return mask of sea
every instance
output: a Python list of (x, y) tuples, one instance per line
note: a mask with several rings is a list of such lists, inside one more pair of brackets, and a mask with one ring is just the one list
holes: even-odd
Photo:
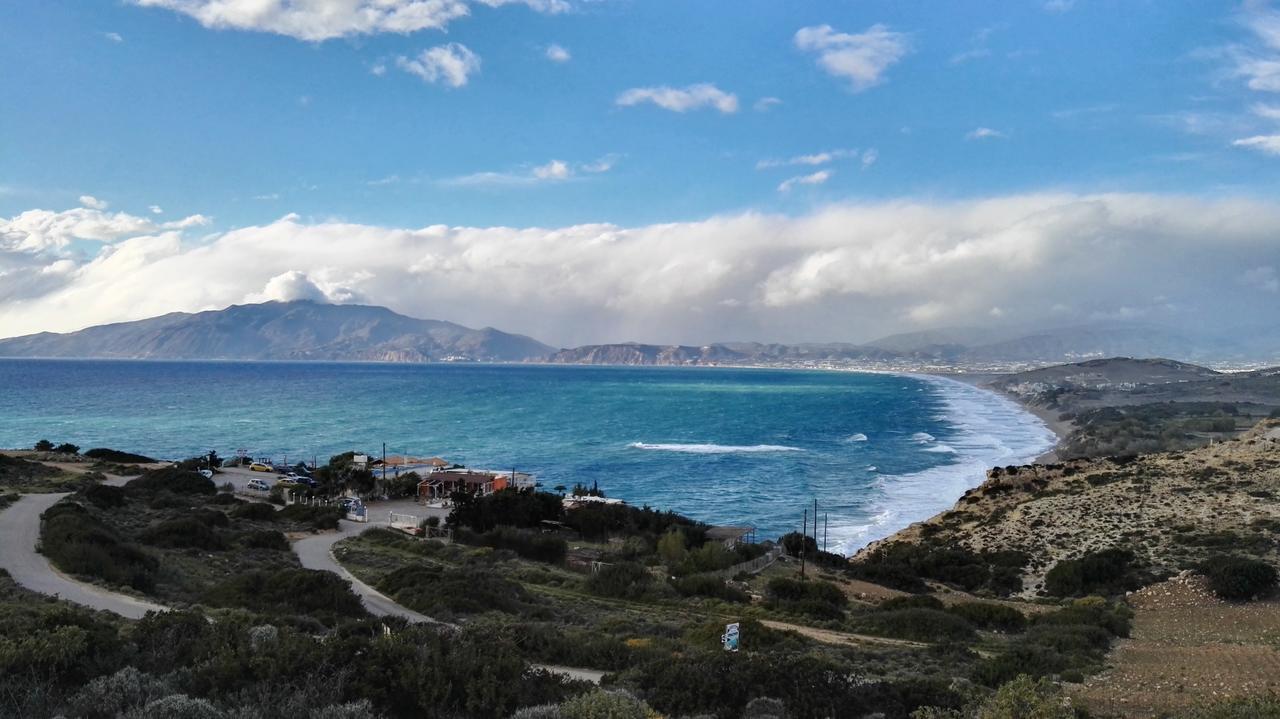
[(547, 491), (583, 483), (634, 505), (669, 509), (709, 523), (753, 526), (760, 541), (801, 529), (807, 509), (810, 531), (828, 551), (849, 553), (951, 506), (965, 490), (980, 483), (991, 466), (1025, 463), (1051, 448), (1056, 439), (1044, 424), (1004, 397), (945, 377), (859, 372), (713, 368), (283, 362), (199, 362), (0, 359), (0, 447), (27, 448), (40, 439), (125, 450), (175, 460), (216, 450), (224, 458), (243, 451), (254, 457), (310, 461), (347, 451), (440, 457), (474, 468), (531, 472)]

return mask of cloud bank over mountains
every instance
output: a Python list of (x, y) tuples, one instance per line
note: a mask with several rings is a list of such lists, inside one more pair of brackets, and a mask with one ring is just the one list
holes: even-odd
[(324, 221), (307, 223), (295, 215), (202, 238), (193, 231), (205, 219), (198, 215), (171, 223), (84, 207), (62, 211), (32, 210), (0, 222), (0, 336), (78, 329), (89, 325), (266, 300), (310, 299), (377, 304), (414, 316), (443, 318), (473, 326), (495, 325), (563, 345), (608, 341), (701, 342), (738, 339), (862, 341), (890, 331), (959, 324), (1086, 322), (1107, 319), (1146, 319), (1190, 327), (1278, 318), (1276, 271), (1280, 266), (1280, 203), (1163, 195), (1042, 193), (949, 202), (908, 200), (827, 206), (797, 217), (747, 212), (699, 220), (625, 228), (605, 223), (553, 228), (431, 226), (413, 229)]

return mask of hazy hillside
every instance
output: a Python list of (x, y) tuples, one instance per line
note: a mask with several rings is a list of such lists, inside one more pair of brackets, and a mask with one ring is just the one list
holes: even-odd
[(223, 310), (197, 313), (174, 313), (151, 319), (99, 326), (65, 334), (45, 333), (0, 340), (0, 356), (70, 358), (324, 360), (423, 362), (453, 359), (500, 361), (523, 361), (543, 358), (554, 350), (533, 339), (488, 328), (478, 330), (443, 321), (411, 318), (381, 307), (323, 304), (307, 301), (233, 306)]

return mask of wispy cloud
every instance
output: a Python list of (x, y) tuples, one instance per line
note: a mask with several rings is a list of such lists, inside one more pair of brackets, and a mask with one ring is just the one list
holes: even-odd
[(781, 193), (786, 193), (791, 191), (795, 187), (801, 185), (819, 185), (825, 183), (835, 174), (833, 170), (821, 170), (810, 174), (789, 178), (778, 185), (777, 191)]
[(1232, 142), (1232, 146), (1252, 149), (1270, 155), (1280, 156), (1280, 134), (1275, 135), (1260, 135), (1239, 139)]
[(156, 205), (150, 205), (148, 209), (151, 213), (156, 215), (163, 214), (163, 210), (160, 206)]
[(527, 166), (509, 171), (483, 171), (446, 179), (441, 181), (444, 185), (462, 187), (506, 186), (528, 186), (563, 182), (577, 178), (582, 174), (601, 174), (612, 170), (618, 159), (617, 155), (609, 154), (594, 161), (574, 164), (558, 159), (553, 159), (541, 165)]
[(817, 53), (819, 66), (831, 75), (848, 80), (853, 91), (860, 92), (882, 83), (887, 69), (901, 60), (910, 50), (910, 44), (906, 35), (888, 29), (885, 25), (875, 24), (862, 33), (854, 34), (837, 32), (829, 25), (805, 27), (796, 32), (794, 39), (796, 47), (803, 51)]
[(124, 42), (123, 36), (116, 32), (102, 32), (103, 37), (112, 42), (118, 44)]
[(873, 148), (868, 149), (863, 151), (860, 160), (861, 167), (865, 170), (877, 162), (879, 154), (877, 149)]
[(402, 180), (398, 174), (392, 174), (383, 177), (367, 181), (366, 185), (375, 187), (380, 186), (385, 186), (399, 183)]
[(620, 106), (634, 106), (646, 103), (651, 103), (663, 109), (679, 113), (705, 108), (713, 108), (724, 114), (736, 113), (739, 108), (739, 101), (736, 95), (723, 91), (713, 84), (702, 83), (679, 88), (667, 86), (639, 87), (626, 90), (617, 97), (615, 103)]
[(81, 195), (79, 198), (79, 203), (84, 207), (96, 210), (105, 210), (109, 206), (107, 202), (90, 195)]
[(1052, 13), (1064, 13), (1069, 11), (1075, 6), (1075, 0), (1046, 0), (1042, 6), (1045, 11)]
[(396, 59), (397, 66), (403, 70), (433, 84), (443, 84), (456, 88), (465, 86), (471, 76), (479, 72), (481, 67), (481, 58), (461, 43), (449, 43), (424, 50), (415, 58), (400, 56)]
[(834, 161), (858, 156), (858, 149), (835, 149), (815, 153), (798, 155), (783, 159), (764, 159), (756, 162), (756, 169), (760, 170), (788, 166), (817, 166), (827, 164)]
[(570, 61), (572, 57), (571, 53), (565, 48), (557, 44), (551, 44), (546, 48), (545, 53), (546, 58), (557, 63), (565, 63)]
[(765, 112), (784, 103), (780, 98), (770, 96), (759, 98), (753, 105), (753, 109), (758, 112)]
[(988, 46), (991, 38), (996, 32), (1004, 29), (1006, 25), (1000, 24), (981, 28), (970, 37), (968, 48), (953, 55), (950, 59), (950, 63), (959, 64), (991, 56), (992, 52)]
[(975, 140), (998, 139), (1006, 137), (1005, 133), (998, 130), (986, 127), (978, 127), (965, 134), (965, 140)]

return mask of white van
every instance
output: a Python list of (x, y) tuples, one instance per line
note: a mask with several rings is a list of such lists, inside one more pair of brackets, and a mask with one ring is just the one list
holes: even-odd
[(265, 480), (256, 478), (250, 480), (247, 485), (247, 490), (256, 491), (269, 492), (270, 487)]

